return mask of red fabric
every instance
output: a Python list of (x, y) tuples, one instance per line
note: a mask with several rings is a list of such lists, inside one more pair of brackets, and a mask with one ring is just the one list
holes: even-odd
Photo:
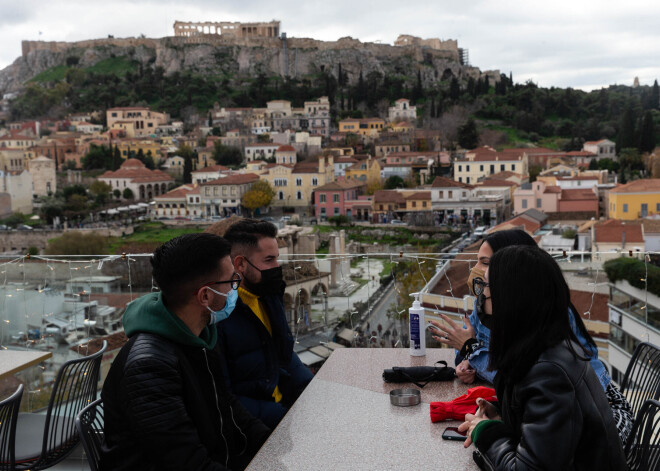
[(476, 412), (476, 399), (483, 398), (490, 402), (496, 402), (495, 390), (491, 388), (479, 386), (468, 390), (468, 393), (458, 397), (451, 401), (445, 402), (430, 402), (430, 416), (433, 423), (445, 420), (464, 420), (466, 414)]

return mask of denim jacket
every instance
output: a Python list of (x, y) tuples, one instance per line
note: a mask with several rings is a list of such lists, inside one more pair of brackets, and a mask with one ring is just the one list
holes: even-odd
[[(486, 381), (493, 384), (496, 372), (488, 370), (489, 357), (488, 352), (490, 334), (490, 330), (480, 322), (477, 314), (475, 305), (474, 311), (470, 314), (469, 319), (475, 331), (475, 336), (479, 344), (469, 359), (469, 364), (475, 371), (477, 377), (481, 380)], [(608, 371), (598, 357), (597, 349), (587, 344), (586, 339), (577, 328), (575, 315), (569, 308), (569, 318), (571, 327), (579, 342), (590, 354), (590, 363), (596, 374), (596, 375), (605, 391), (611, 380)], [(456, 351), (455, 365), (457, 365), (465, 359)]]

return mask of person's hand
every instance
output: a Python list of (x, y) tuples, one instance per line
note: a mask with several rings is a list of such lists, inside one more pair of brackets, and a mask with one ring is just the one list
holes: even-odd
[(465, 418), (465, 422), (458, 427), (459, 432), (467, 432), (467, 437), (463, 444), (465, 448), (469, 447), (472, 443), (471, 434), (478, 423), (484, 420), (501, 420), (501, 419), (494, 405), (482, 398), (478, 398), (477, 401), (478, 408), (475, 414), (466, 414)]
[(464, 360), (456, 366), (456, 375), (463, 383), (468, 384), (472, 384), (475, 380), (476, 372), (470, 365), (468, 360)]
[(453, 321), (445, 314), (441, 314), (444, 323), (432, 320), (429, 321), (434, 331), (438, 332), (438, 335), (433, 335), (433, 338), (440, 342), (460, 351), (466, 341), (471, 338), (475, 338), (475, 333), (468, 316), (464, 316), (466, 328), (464, 328)]
[(477, 414), (481, 414), (481, 416), (486, 418), (490, 420), (502, 420), (496, 407), (491, 403), (482, 398), (478, 398), (476, 402), (478, 406)]

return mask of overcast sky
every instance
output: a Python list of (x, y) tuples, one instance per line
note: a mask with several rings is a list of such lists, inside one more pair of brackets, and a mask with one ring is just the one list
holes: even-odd
[(632, 85), (634, 77), (639, 77), (640, 83), (650, 85), (660, 74), (660, 2), (649, 0), (558, 0), (541, 2), (532, 0), (451, 0), (333, 0), (329, 1), (203, 0), (172, 1), (154, 0), (0, 0), (0, 70), (12, 63), (21, 53), (21, 40), (70, 41), (108, 37), (136, 37), (142, 34), (155, 38), (173, 35), (173, 21), (281, 21), (281, 30), (291, 37), (310, 37), (327, 41), (349, 36), (365, 41), (379, 41), (392, 44), (399, 34), (410, 34), (426, 38), (457, 39), (460, 47), (468, 49), (471, 64), (483, 70), (498, 69), (507, 75), (511, 70), (515, 82), (531, 80), (543, 87), (570, 87), (588, 90), (615, 84)]

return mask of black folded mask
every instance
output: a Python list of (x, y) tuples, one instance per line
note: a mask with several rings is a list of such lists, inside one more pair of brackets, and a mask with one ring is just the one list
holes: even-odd
[(446, 361), (438, 361), (435, 365), (439, 364), (442, 366), (426, 366), (404, 367), (394, 367), (391, 369), (385, 369), (382, 374), (384, 382), (397, 383), (405, 383), (410, 382), (421, 388), (432, 381), (449, 381), (455, 379), (455, 369), (447, 366)]

